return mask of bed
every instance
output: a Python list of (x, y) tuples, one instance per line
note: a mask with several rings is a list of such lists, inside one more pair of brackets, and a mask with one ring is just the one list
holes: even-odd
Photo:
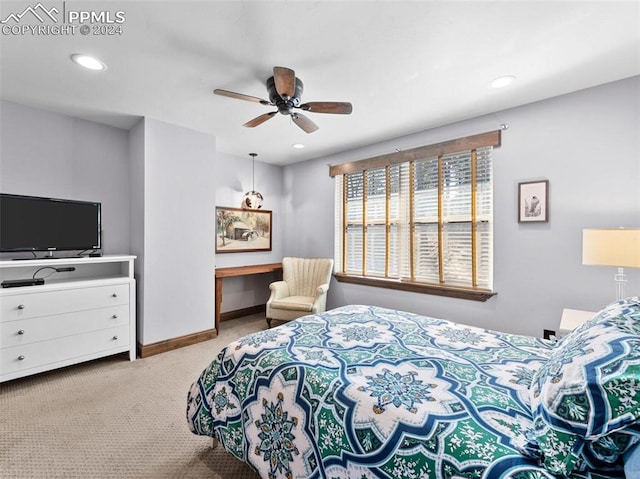
[(548, 479), (567, 476), (572, 479), (625, 478), (624, 466), (640, 459), (640, 358), (640, 304), (638, 297), (614, 303), (558, 342), (497, 332), (376, 306), (351, 305), (304, 317), (275, 328), (250, 334), (226, 346), (190, 387), (187, 399), (187, 420), (192, 433), (216, 438), (228, 452), (251, 466), (263, 478), (311, 478)]

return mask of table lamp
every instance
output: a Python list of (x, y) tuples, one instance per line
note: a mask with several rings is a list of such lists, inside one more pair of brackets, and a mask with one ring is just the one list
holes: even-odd
[(615, 229), (583, 229), (583, 251), (582, 264), (587, 265), (612, 266), (617, 267), (617, 272), (614, 276), (617, 292), (617, 300), (624, 299), (624, 285), (627, 280), (624, 271), (624, 267), (640, 268), (640, 228), (619, 228)]

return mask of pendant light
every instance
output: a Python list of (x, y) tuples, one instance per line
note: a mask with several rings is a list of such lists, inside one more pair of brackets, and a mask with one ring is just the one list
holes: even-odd
[(255, 157), (258, 155), (255, 153), (248, 153), (252, 158), (252, 188), (250, 192), (245, 193), (242, 201), (242, 209), (261, 209), (263, 202), (263, 198), (262, 194), (256, 191), (254, 185), (255, 163)]

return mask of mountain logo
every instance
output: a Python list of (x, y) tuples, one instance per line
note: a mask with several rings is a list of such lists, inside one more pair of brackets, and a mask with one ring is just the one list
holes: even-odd
[(8, 15), (6, 19), (0, 21), (1, 24), (7, 24), (12, 20), (16, 23), (20, 23), (25, 15), (29, 13), (36, 17), (41, 23), (45, 23), (47, 16), (56, 23), (59, 21), (55, 15), (59, 14), (59, 10), (54, 7), (48, 10), (41, 4), (43, 3), (39, 3), (33, 7), (29, 6), (22, 11), (22, 12), (18, 14), (12, 13)]

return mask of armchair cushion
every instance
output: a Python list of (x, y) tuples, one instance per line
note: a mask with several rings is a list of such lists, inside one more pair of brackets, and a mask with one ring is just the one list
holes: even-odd
[(271, 304), (272, 308), (287, 310), (298, 310), (302, 311), (311, 312), (315, 299), (314, 297), (302, 296), (290, 296), (278, 300), (274, 300)]

